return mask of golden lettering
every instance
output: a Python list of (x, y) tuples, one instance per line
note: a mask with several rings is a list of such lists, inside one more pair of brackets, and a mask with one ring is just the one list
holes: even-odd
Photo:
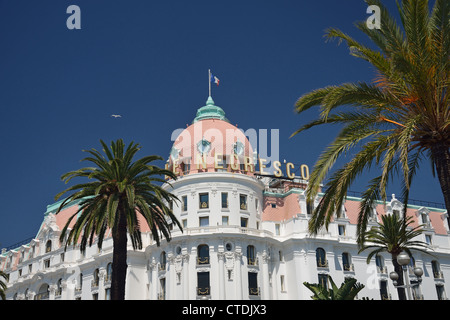
[(286, 164), (286, 171), (287, 177), (291, 178), (289, 179), (293, 179), (295, 178), (295, 174), (290, 172), (290, 168), (294, 168), (294, 164), (289, 162), (289, 163)]
[(265, 161), (266, 163), (266, 159), (264, 159), (260, 158), (259, 161), (260, 174), (263, 175), (264, 175), (268, 172), (264, 172), (264, 170), (263, 169), (267, 167), (264, 164)]
[(203, 155), (197, 154), (197, 168), (199, 171), (200, 167), (200, 162), (202, 165), (204, 170), (205, 169), (207, 168), (206, 160), (206, 156), (204, 153)]
[(279, 161), (274, 161), (273, 164), (274, 170), (275, 168), (274, 174), (276, 177), (280, 177), (282, 176), (282, 172), (280, 168), (281, 164), (281, 162)]
[(176, 160), (174, 161), (173, 162), (173, 167), (172, 169), (174, 170), (172, 170), (174, 174), (178, 174), (177, 168), (179, 167), (177, 160)]
[(232, 170), (238, 170), (239, 168), (238, 158), (236, 154), (233, 154), (231, 158), (231, 162), (230, 166)]
[(223, 167), (219, 162), (221, 163), (222, 161), (222, 155), (220, 154), (215, 154), (214, 161), (215, 159), (214, 164), (214, 168), (217, 169), (223, 169)]
[(303, 164), (300, 169), (301, 169), (301, 175), (303, 180), (309, 180), (309, 167), (307, 165)]
[[(244, 168), (244, 170), (248, 172), (254, 172), (254, 168), (252, 163), (251, 162), (251, 158), (249, 157), (244, 157), (245, 170)], [(250, 166), (250, 170), (248, 170), (247, 166)]]

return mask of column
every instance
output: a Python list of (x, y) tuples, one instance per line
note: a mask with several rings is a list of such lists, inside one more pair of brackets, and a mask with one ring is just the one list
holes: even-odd
[(188, 301), (189, 297), (189, 253), (188, 255), (187, 253), (183, 255), (183, 274), (182, 278), (183, 294), (183, 299)]
[(220, 300), (224, 300), (225, 298), (225, 283), (224, 264), (224, 254), (223, 252), (219, 252), (217, 253), (219, 265), (219, 298)]
[(243, 291), (242, 285), (241, 262), (242, 252), (241, 254), (240, 248), (237, 248), (235, 254), (235, 281), (236, 295), (235, 299), (238, 300), (242, 300), (242, 289)]
[(269, 275), (269, 268), (268, 264), (270, 260), (270, 258), (266, 251), (264, 251), (262, 255), (262, 292), (261, 297), (264, 301), (270, 299), (270, 294)]

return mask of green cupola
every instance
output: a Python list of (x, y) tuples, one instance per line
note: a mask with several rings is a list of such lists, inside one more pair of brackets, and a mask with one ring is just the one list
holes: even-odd
[(194, 123), (201, 120), (210, 119), (217, 119), (229, 122), (227, 118), (225, 117), (225, 113), (221, 107), (215, 105), (213, 100), (211, 96), (209, 96), (206, 102), (206, 105), (198, 109), (197, 112), (196, 116), (192, 123)]

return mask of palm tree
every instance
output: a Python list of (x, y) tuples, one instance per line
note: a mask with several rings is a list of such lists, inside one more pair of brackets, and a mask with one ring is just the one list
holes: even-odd
[(372, 179), (363, 195), (359, 214), (358, 229), (358, 238), (366, 228), (369, 215), (376, 200), (386, 201), (386, 188), (393, 175), (400, 174), (403, 187), (403, 201), (407, 204), (411, 182), (419, 167), (420, 160), (426, 158), (431, 161), (433, 173), (437, 173), (447, 210), (450, 212), (450, 117), (449, 96), (450, 52), (450, 0), (436, 0), (430, 14), (427, 0), (404, 0), (397, 6), (402, 21), (400, 27), (379, 0), (366, 0), (367, 4), (379, 6), (381, 14), (381, 29), (369, 29), (365, 21), (356, 24), (357, 28), (366, 34), (378, 49), (374, 50), (362, 44), (340, 30), (332, 28), (326, 32), (327, 39), (336, 39), (347, 44), (351, 55), (369, 62), (377, 72), (373, 82), (346, 83), (336, 86), (327, 86), (302, 95), (296, 103), (296, 112), (301, 113), (315, 106), (320, 106), (320, 117), (304, 125), (292, 135), (316, 126), (326, 124), (335, 124), (344, 126), (334, 140), (319, 157), (311, 174), (306, 197), (311, 202), (319, 192), (321, 185), (338, 158), (354, 153), (351, 160), (334, 172), (324, 186), (324, 195), (314, 212), (309, 227), (311, 233), (317, 233), (320, 228), (328, 225), (334, 213), (340, 216), (342, 205), (348, 189), (355, 179), (375, 164), (380, 171), (379, 175)]
[[(8, 281), (9, 277), (9, 275), (2, 271), (0, 271), (0, 297), (3, 300), (7, 299), (6, 298), (5, 292), (7, 288), (6, 282)], [(1, 279), (2, 277), (4, 280)]]
[[(95, 167), (85, 167), (62, 175), (61, 179), (67, 183), (74, 178), (89, 178), (88, 182), (74, 185), (55, 196), (56, 200), (67, 192), (74, 191), (61, 204), (57, 213), (72, 202), (79, 201), (79, 209), (68, 220), (60, 235), (60, 242), (66, 241), (66, 249), (69, 244), (76, 245), (80, 239), (80, 250), (84, 253), (87, 244), (92, 245), (95, 239), (99, 248), (101, 248), (107, 230), (112, 230), (113, 247), (112, 276), (111, 285), (111, 300), (123, 300), (125, 296), (125, 290), (127, 263), (127, 234), (130, 237), (133, 249), (142, 249), (142, 244), (139, 217), (147, 223), (158, 246), (160, 245), (160, 235), (170, 241), (171, 237), (167, 220), (169, 218), (178, 225), (182, 231), (182, 227), (167, 204), (177, 199), (174, 195), (154, 183), (165, 183), (164, 174), (174, 179), (177, 177), (171, 172), (163, 169), (149, 163), (163, 158), (157, 156), (146, 156), (134, 162), (133, 158), (140, 149), (139, 145), (131, 142), (126, 149), (123, 140), (119, 140), (111, 142), (111, 151), (102, 140), (103, 151), (106, 157), (95, 149), (83, 150), (91, 155), (83, 160), (93, 163)], [(69, 232), (69, 226), (75, 218), (75, 223)]]
[[(381, 218), (381, 223), (367, 231), (364, 237), (365, 241), (359, 245), (360, 247), (359, 253), (366, 250), (373, 249), (368, 255), (366, 261), (369, 265), (371, 258), (383, 252), (387, 252), (391, 254), (395, 272), (399, 275), (398, 285), (403, 285), (403, 269), (397, 261), (397, 256), (404, 251), (411, 257), (413, 256), (411, 250), (431, 254), (425, 250), (429, 248), (428, 244), (422, 241), (413, 240), (422, 233), (422, 225), (414, 227), (409, 226), (414, 222), (411, 216), (400, 218), (397, 213), (383, 215)], [(400, 300), (406, 300), (404, 288), (397, 288)], [(369, 245), (365, 244), (369, 241)]]
[(313, 292), (313, 296), (310, 297), (314, 300), (354, 300), (356, 296), (365, 286), (362, 284), (358, 283), (356, 279), (350, 278), (346, 278), (339, 288), (335, 284), (331, 276), (327, 275), (329, 280), (332, 288), (328, 289), (320, 284), (313, 284), (306, 282), (302, 283)]

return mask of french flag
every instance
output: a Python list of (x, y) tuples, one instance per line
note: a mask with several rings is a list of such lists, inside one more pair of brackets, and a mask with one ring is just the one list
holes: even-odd
[(212, 74), (211, 75), (211, 82), (215, 83), (218, 87), (219, 85), (220, 80), (215, 76)]

